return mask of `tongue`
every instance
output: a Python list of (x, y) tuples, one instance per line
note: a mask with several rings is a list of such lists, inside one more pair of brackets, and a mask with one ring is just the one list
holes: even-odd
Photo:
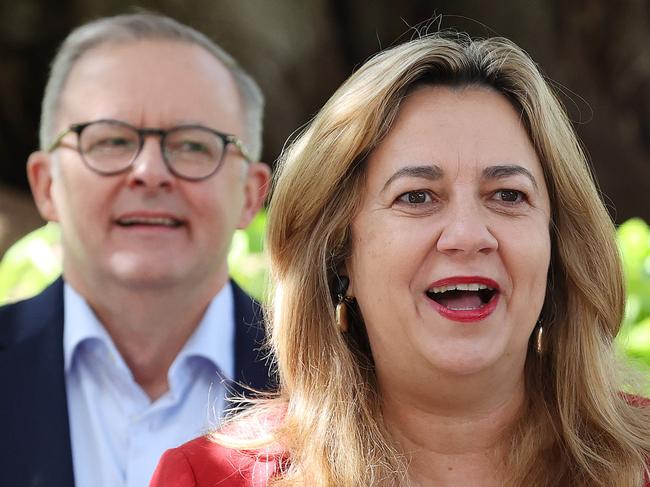
[(481, 307), (483, 303), (478, 293), (470, 291), (449, 291), (444, 293), (439, 297), (436, 296), (436, 301), (440, 304), (450, 309), (454, 309), (458, 310), (465, 309), (476, 309)]

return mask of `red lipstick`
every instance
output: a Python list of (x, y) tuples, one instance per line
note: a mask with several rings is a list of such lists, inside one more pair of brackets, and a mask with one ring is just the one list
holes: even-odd
[(453, 276), (436, 281), (430, 284), (426, 292), (427, 298), (435, 310), (444, 317), (452, 321), (463, 323), (471, 323), (481, 321), (490, 315), (496, 308), (500, 295), (498, 282), (482, 276)]

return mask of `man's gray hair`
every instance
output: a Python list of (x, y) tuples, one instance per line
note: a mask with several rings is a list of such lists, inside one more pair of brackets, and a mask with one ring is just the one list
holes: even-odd
[(72, 31), (63, 42), (53, 61), (42, 104), (40, 131), (40, 150), (46, 150), (56, 135), (54, 132), (61, 94), (69, 74), (75, 64), (88, 50), (105, 43), (117, 43), (144, 40), (164, 40), (179, 41), (197, 45), (209, 52), (229, 70), (239, 91), (245, 113), (246, 145), (253, 160), (259, 160), (261, 153), (262, 123), (264, 100), (261, 90), (255, 82), (239, 65), (231, 56), (206, 36), (194, 29), (168, 17), (151, 13), (136, 13), (103, 18), (83, 25)]

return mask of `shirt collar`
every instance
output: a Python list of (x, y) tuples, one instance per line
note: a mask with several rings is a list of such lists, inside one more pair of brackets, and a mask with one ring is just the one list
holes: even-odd
[[(234, 302), (232, 286), (229, 281), (209, 304), (197, 328), (186, 343), (170, 368), (170, 374), (189, 357), (202, 357), (210, 361), (223, 374), (223, 378), (232, 379), (234, 375), (234, 341), (235, 335)], [(112, 354), (122, 362), (121, 358), (112, 340), (88, 304), (69, 284), (64, 283), (64, 327), (63, 340), (65, 373), (69, 372), (80, 344), (86, 340), (97, 339), (106, 345)]]
[(207, 359), (218, 369), (225, 379), (232, 379), (234, 375), (234, 347), (235, 333), (234, 300), (232, 286), (229, 281), (209, 304), (197, 328), (187, 341), (170, 368), (170, 375), (174, 373), (176, 367), (190, 357), (201, 357)]
[(63, 335), (64, 357), (64, 368), (66, 373), (69, 373), (72, 366), (74, 358), (81, 343), (88, 340), (96, 339), (108, 347), (112, 352), (117, 353), (110, 337), (105, 329), (101, 324), (92, 310), (85, 300), (68, 284), (64, 282), (64, 330)]

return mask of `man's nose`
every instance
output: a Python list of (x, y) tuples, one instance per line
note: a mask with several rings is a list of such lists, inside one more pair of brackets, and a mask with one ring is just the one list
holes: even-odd
[(167, 166), (163, 157), (159, 136), (147, 136), (140, 152), (137, 156), (128, 174), (128, 184), (132, 187), (143, 187), (149, 189), (167, 189), (171, 188), (174, 182), (175, 178)]
[(440, 235), (437, 242), (438, 251), (450, 255), (462, 254), (469, 255), (492, 252), (498, 248), (498, 240), (492, 232), (484, 209), (480, 203), (456, 202), (448, 206)]

